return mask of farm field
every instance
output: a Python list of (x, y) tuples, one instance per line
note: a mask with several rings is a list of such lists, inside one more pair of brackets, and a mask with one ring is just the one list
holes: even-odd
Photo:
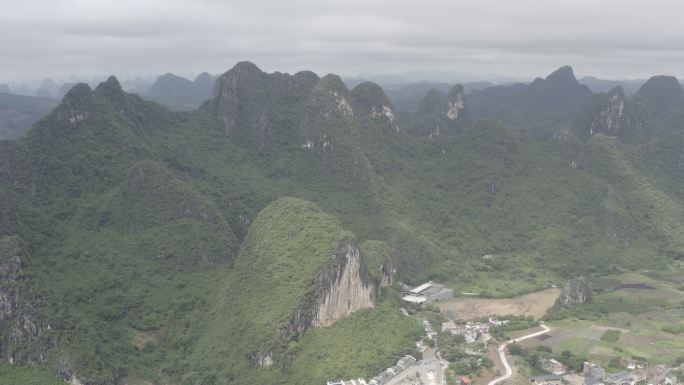
[(492, 316), (522, 315), (527, 316), (531, 315), (536, 319), (542, 318), (558, 297), (560, 293), (560, 289), (556, 288), (551, 288), (540, 291), (526, 294), (510, 298), (501, 299), (483, 298), (472, 298), (460, 297), (438, 303), (441, 312), (448, 318), (468, 320)]
[(678, 331), (684, 331), (684, 293), (681, 280), (681, 272), (661, 273), (646, 272), (622, 274), (599, 279), (591, 283), (595, 291), (593, 304), (583, 306), (574, 316), (566, 319), (549, 321), (548, 325), (552, 327), (552, 332), (541, 338), (526, 341), (520, 345), (530, 348), (534, 348), (539, 345), (549, 346), (555, 351), (569, 350), (576, 353), (584, 353), (593, 361), (606, 365), (612, 357), (642, 357), (652, 363), (674, 364), (680, 357), (684, 356), (684, 333), (679, 334), (666, 332), (662, 328)]

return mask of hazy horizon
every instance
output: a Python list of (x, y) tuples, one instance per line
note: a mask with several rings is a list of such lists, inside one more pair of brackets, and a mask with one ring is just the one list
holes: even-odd
[(105, 2), (100, 0), (53, 0), (19, 3), (2, 0), (5, 6), (0, 18), (0, 46), (4, 52), (0, 65), (0, 82), (20, 82), (45, 78), (62, 79), (77, 77), (82, 79), (112, 74), (123, 77), (172, 72), (184, 76), (201, 72), (222, 73), (239, 60), (250, 60), (266, 71), (294, 72), (306, 69), (322, 74), (333, 72), (348, 77), (372, 74), (448, 74), (470, 80), (497, 78), (530, 79), (547, 74), (563, 65), (572, 65), (578, 77), (589, 76), (610, 79), (643, 79), (660, 73), (680, 77), (684, 62), (684, 25), (680, 22), (681, 2), (667, 0), (633, 3), (611, 0), (598, 3), (587, 0), (564, 3), (524, 0), (513, 3), (500, 1), (462, 2), (426, 1), (418, 9), (413, 2), (376, 1), (371, 3), (355, 0), (334, 4), (305, 0), (290, 2), (265, 1), (244, 3), (209, 0), (162, 0)]

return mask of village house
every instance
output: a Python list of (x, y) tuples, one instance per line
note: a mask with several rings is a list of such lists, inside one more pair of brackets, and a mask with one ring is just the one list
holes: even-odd
[(438, 334), (433, 328), (429, 321), (426, 319), (422, 319), (421, 322), (423, 326), (426, 333), (427, 338), (431, 340), (435, 338)]
[(562, 380), (560, 376), (553, 374), (555, 375), (546, 375), (534, 376), (529, 379), (530, 382), (537, 385), (560, 385), (562, 384)]
[(367, 385), (367, 382), (362, 378), (361, 378), (354, 380), (354, 379), (346, 381), (338, 381), (332, 382), (334, 381), (329, 381), (328, 380), (327, 385)]
[(540, 361), (542, 369), (548, 372), (552, 373), (556, 375), (563, 375), (566, 371), (566, 367), (562, 363), (552, 358), (550, 359), (541, 359)]
[(616, 373), (608, 373), (603, 380), (607, 385), (618, 385), (629, 384), (634, 385), (647, 379), (645, 372), (638, 370), (636, 371), (624, 371)]
[[(677, 377), (670, 367), (663, 365), (647, 366), (645, 362), (630, 360), (621, 360), (620, 362), (628, 365), (628, 369), (632, 367), (636, 370), (628, 370), (615, 373), (607, 373), (601, 366), (588, 362), (584, 362), (582, 375), (585, 377), (584, 385), (633, 385), (643, 383), (647, 385), (676, 385), (679, 383)], [(629, 365), (631, 363), (635, 365)]]
[(605, 377), (605, 370), (598, 365), (594, 364), (590, 362), (583, 362), (583, 371), (582, 373), (584, 377), (596, 379), (601, 379)]
[(452, 321), (442, 323), (442, 332), (449, 332), (453, 335), (460, 335), (464, 337), (466, 343), (473, 343), (477, 341), (481, 336), (483, 337), (489, 333), (489, 325), (485, 323), (479, 322), (469, 322), (465, 324), (456, 324)]
[(353, 379), (345, 381), (342, 380), (338, 381), (327, 381), (327, 385), (383, 385), (400, 373), (417, 362), (413, 356), (407, 355), (397, 361), (396, 365), (385, 370), (367, 382), (363, 378)]
[(509, 320), (501, 320), (489, 318), (489, 321), (492, 325), (497, 327), (508, 324), (511, 321)]
[(387, 369), (368, 381), (367, 385), (382, 385), (386, 383), (403, 371), (407, 368), (413, 365), (417, 362), (413, 356), (407, 355), (398, 360), (396, 365)]

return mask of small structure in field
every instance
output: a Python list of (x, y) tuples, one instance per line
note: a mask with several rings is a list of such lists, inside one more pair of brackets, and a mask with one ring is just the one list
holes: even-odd
[(402, 299), (407, 302), (418, 304), (429, 303), (450, 299), (454, 297), (454, 291), (446, 287), (445, 285), (430, 281), (412, 288), (408, 286), (404, 286), (404, 291)]

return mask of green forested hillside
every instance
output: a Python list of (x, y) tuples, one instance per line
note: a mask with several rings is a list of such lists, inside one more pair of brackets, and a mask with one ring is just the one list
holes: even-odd
[[(0, 343), (0, 354), (21, 364), (33, 363), (64, 378), (76, 377), (91, 384), (137, 383), (204, 384), (285, 383), (319, 383), (330, 378), (374, 374), (405, 352), (415, 341), (416, 325), (400, 317), (393, 288), (386, 288), (373, 309), (362, 310), (328, 327), (307, 330), (293, 339), (281, 339), (279, 326), (311, 289), (312, 278), (341, 239), (353, 240), (364, 256), (371, 279), (377, 279), (377, 263), (391, 257), (397, 281), (439, 280), (458, 290), (501, 296), (532, 290), (571, 276), (664, 266), (684, 254), (681, 136), (675, 129), (639, 145), (596, 134), (584, 142), (568, 130), (557, 131), (549, 141), (537, 141), (526, 129), (510, 128), (493, 119), (465, 123), (450, 135), (414, 137), (406, 132), (409, 122), (399, 121), (396, 127), (381, 107), (390, 102), (369, 84), (350, 92), (335, 75), (264, 73), (251, 63), (240, 63), (217, 80), (212, 99), (193, 112), (175, 112), (122, 91), (114, 77), (91, 91), (85, 84), (74, 87), (52, 114), (35, 125), (25, 138), (0, 143), (0, 235), (20, 241), (21, 274), (13, 275), (12, 284), (22, 289), (17, 308), (0, 320), (2, 342), (21, 331), (19, 349)], [(250, 364), (249, 355), (260, 348), (284, 341), (272, 367), (259, 369)]]
[(46, 115), (57, 105), (57, 101), (49, 98), (41, 97), (36, 97), (12, 94), (8, 90), (4, 91), (0, 88), (0, 140), (15, 138), (22, 136), (27, 130), (31, 128), (32, 124)]

